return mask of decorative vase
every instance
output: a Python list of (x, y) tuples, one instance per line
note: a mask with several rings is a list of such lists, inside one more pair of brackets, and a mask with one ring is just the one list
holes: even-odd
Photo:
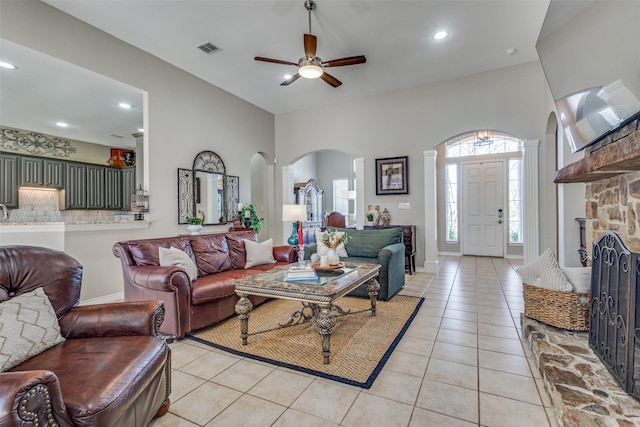
[(297, 246), (298, 244), (298, 238), (297, 233), (298, 227), (298, 223), (299, 222), (295, 221), (292, 224), (292, 232), (291, 236), (287, 239), (288, 244), (293, 246)]
[(384, 226), (388, 226), (390, 223), (390, 218), (391, 220), (390, 214), (386, 208), (385, 208), (383, 212), (381, 213), (380, 218)]
[(191, 235), (198, 235), (202, 228), (202, 225), (191, 224), (193, 225), (188, 225), (187, 228), (190, 231)]
[(330, 265), (338, 265), (340, 261), (335, 248), (328, 248), (327, 253), (326, 253), (329, 264)]

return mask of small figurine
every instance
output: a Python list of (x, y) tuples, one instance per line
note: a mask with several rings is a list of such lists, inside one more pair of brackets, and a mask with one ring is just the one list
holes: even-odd
[(390, 218), (391, 220), (390, 214), (386, 208), (385, 208), (381, 214), (380, 219), (381, 217), (382, 225), (387, 226), (390, 224)]
[(374, 226), (378, 226), (380, 222), (380, 214), (379, 205), (376, 205), (374, 209)]

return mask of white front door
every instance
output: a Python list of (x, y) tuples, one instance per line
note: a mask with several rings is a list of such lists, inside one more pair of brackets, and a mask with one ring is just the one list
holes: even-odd
[(462, 209), (463, 229), (462, 238), (464, 255), (472, 255), (502, 257), (504, 253), (503, 234), (504, 213), (503, 200), (504, 164), (501, 160), (492, 162), (470, 163), (462, 165)]

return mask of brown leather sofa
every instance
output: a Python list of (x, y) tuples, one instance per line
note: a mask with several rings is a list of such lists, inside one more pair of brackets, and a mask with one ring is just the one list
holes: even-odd
[[(276, 263), (260, 265), (245, 269), (246, 253), (244, 239), (257, 241), (257, 232), (247, 231), (123, 241), (116, 243), (113, 248), (114, 254), (120, 258), (123, 270), (125, 300), (132, 301), (155, 299), (164, 301), (166, 310), (165, 320), (160, 329), (161, 332), (181, 339), (189, 332), (214, 324), (235, 314), (235, 305), (238, 300), (233, 283), (233, 279), (239, 279), (247, 275), (269, 270), (277, 266), (297, 261), (295, 246), (286, 245), (273, 247), (273, 253)], [(185, 270), (179, 267), (159, 266), (159, 247), (175, 247), (186, 252), (198, 268), (198, 278), (191, 282)], [(250, 297), (255, 307), (266, 299), (259, 297)]]
[(72, 256), (51, 249), (29, 246), (0, 246), (0, 303), (42, 287), (56, 314), (64, 341), (0, 374), (0, 426), (146, 426), (156, 416), (164, 415), (169, 407), (170, 379), (170, 349), (157, 333), (165, 311), (160, 301), (148, 301), (78, 306), (82, 279), (82, 267)]

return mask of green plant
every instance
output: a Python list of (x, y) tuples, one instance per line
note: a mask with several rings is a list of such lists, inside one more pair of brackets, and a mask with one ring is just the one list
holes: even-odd
[(253, 228), (256, 232), (260, 232), (264, 223), (264, 218), (257, 215), (255, 207), (253, 204), (247, 204), (242, 208), (241, 215), (243, 221), (246, 227)]
[(373, 221), (374, 217), (373, 213), (367, 213), (367, 215), (366, 216), (368, 221)]
[(200, 217), (190, 216), (192, 217), (187, 217), (186, 222), (187, 220), (187, 224), (192, 225), (200, 225), (202, 224), (202, 220)]

